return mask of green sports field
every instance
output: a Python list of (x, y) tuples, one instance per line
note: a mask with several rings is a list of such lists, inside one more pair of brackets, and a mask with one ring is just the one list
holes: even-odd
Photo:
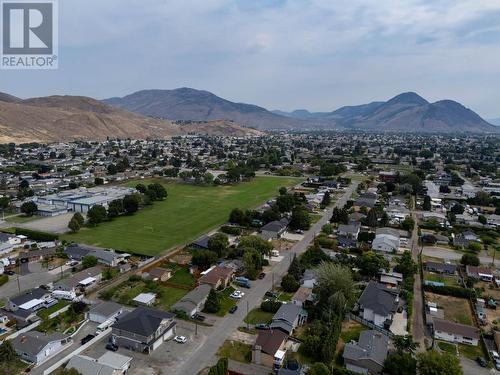
[[(231, 210), (236, 207), (244, 209), (255, 208), (270, 198), (278, 195), (278, 189), (282, 186), (293, 186), (301, 181), (296, 178), (266, 177), (257, 177), (250, 181), (231, 186), (203, 187), (183, 184), (171, 183), (164, 184), (168, 192), (168, 197), (165, 201), (155, 202), (153, 206), (145, 208), (131, 216), (125, 216), (117, 218), (112, 221), (103, 223), (94, 228), (84, 228), (76, 234), (67, 234), (63, 236), (65, 240), (116, 249), (138, 254), (151, 255), (157, 255), (177, 245), (183, 245), (195, 239), (204, 233), (225, 222)], [(139, 181), (144, 184), (148, 181)]]

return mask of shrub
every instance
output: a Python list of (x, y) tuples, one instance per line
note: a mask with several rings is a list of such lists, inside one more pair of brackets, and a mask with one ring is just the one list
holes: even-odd
[(7, 275), (0, 275), (0, 286), (1, 286), (8, 282), (9, 279)]
[(37, 241), (54, 241), (59, 239), (59, 236), (56, 234), (39, 231), (32, 230), (23, 228), (15, 228), (15, 234), (18, 235), (24, 235), (28, 237), (29, 239)]
[(221, 230), (221, 232), (232, 235), (239, 235), (242, 233), (242, 229), (239, 227), (232, 226), (226, 225), (227, 226), (222, 226), (220, 230)]
[(459, 287), (449, 286), (440, 286), (428, 285), (424, 285), (424, 290), (430, 292), (443, 295), (447, 295), (456, 297), (461, 298), (469, 298), (474, 295), (474, 291), (467, 289)]
[(282, 305), (280, 301), (266, 300), (268, 301), (263, 301), (261, 304), (261, 308), (263, 311), (272, 313), (276, 313), (281, 306)]

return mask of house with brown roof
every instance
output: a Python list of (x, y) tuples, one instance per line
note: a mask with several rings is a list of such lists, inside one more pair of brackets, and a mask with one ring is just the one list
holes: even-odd
[(477, 346), (480, 337), (478, 328), (472, 326), (456, 323), (441, 319), (435, 318), (433, 320), (433, 332), (434, 338), (454, 343), (468, 344), (469, 345)]
[(199, 279), (199, 284), (203, 284), (210, 285), (213, 289), (226, 288), (230, 284), (232, 277), (234, 273), (234, 269), (228, 267), (214, 266), (205, 272)]
[(285, 345), (288, 338), (287, 334), (280, 330), (264, 330), (259, 332), (255, 343), (252, 349), (252, 362), (256, 364), (261, 364), (270, 367), (281, 364), (282, 361), (286, 352)]
[(296, 305), (302, 307), (313, 301), (313, 297), (312, 290), (313, 289), (302, 286), (295, 292), (295, 293), (292, 297), (291, 302)]
[(475, 279), (484, 281), (489, 282), (493, 281), (493, 274), (492, 270), (486, 267), (467, 265), (466, 268), (466, 273), (468, 277), (470, 277), (475, 278)]
[(157, 268), (153, 268), (146, 273), (146, 276), (150, 279), (155, 281), (164, 282), (171, 278), (172, 274), (171, 270), (159, 267), (155, 267)]

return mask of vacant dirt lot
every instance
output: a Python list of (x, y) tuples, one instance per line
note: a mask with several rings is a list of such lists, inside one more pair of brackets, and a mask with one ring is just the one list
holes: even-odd
[(463, 299), (450, 296), (446, 296), (425, 292), (426, 302), (433, 302), (437, 303), (438, 307), (444, 309), (444, 318), (447, 320), (462, 324), (473, 325), (473, 319), (472, 312), (467, 299)]

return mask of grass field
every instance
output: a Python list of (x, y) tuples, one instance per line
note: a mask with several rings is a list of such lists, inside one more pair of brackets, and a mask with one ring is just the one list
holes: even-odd
[[(61, 237), (68, 241), (72, 241), (116, 249), (138, 254), (151, 255), (157, 255), (177, 245), (185, 244), (226, 221), (231, 210), (237, 208), (247, 209), (254, 208), (263, 203), (268, 199), (277, 195), (280, 186), (291, 186), (301, 181), (296, 178), (264, 177), (257, 177), (251, 181), (232, 186), (204, 187), (183, 184), (169, 183), (165, 184), (169, 196), (165, 201), (155, 202), (152, 207), (142, 209), (134, 215), (116, 218), (112, 221), (103, 223), (94, 228), (85, 228), (75, 234), (67, 234)], [(148, 183), (143, 179), (140, 183)], [(128, 184), (134, 186), (137, 182)]]
[(463, 324), (469, 325), (473, 325), (473, 319), (472, 312), (467, 299), (460, 298), (449, 296), (440, 295), (431, 293), (425, 293), (426, 301), (436, 302), (439, 308), (444, 309), (444, 319), (458, 323)]
[(244, 320), (246, 323), (253, 324), (268, 324), (272, 321), (273, 313), (267, 312), (264, 311), (259, 308), (254, 308), (256, 309), (251, 310), (245, 318)]

